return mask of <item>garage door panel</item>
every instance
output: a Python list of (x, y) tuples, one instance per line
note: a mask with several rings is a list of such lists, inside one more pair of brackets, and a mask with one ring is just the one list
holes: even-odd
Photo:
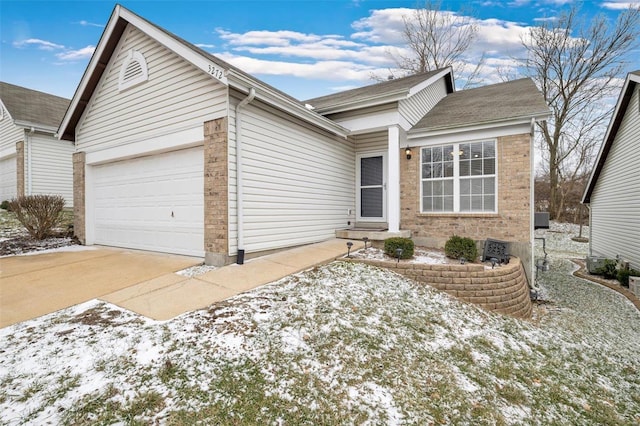
[(118, 162), (98, 166), (94, 168), (95, 208), (95, 243), (100, 244), (198, 256), (204, 256), (204, 209), (203, 196), (204, 190), (203, 151), (201, 147)]

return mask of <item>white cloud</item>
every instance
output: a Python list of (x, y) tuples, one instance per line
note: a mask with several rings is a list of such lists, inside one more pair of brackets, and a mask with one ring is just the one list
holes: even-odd
[(618, 1), (614, 0), (612, 1), (608, 1), (602, 2), (601, 6), (607, 9), (618, 10), (622, 10), (627, 9), (631, 7), (640, 7), (640, 1)]
[(216, 47), (216, 45), (215, 44), (197, 43), (194, 45), (202, 49), (212, 49)]
[(76, 23), (80, 24), (78, 25), (85, 26), (91, 26), (93, 27), (104, 28), (104, 25), (90, 22), (85, 20), (82, 20)]
[(226, 53), (220, 53), (215, 55), (237, 67), (250, 74), (277, 75), (287, 75), (300, 78), (329, 80), (338, 81), (370, 81), (371, 72), (380, 72), (382, 69), (354, 62), (344, 61), (320, 61), (312, 63), (297, 63), (275, 60), (260, 59)]
[(369, 17), (359, 19), (352, 24), (352, 28), (357, 31), (350, 36), (354, 39), (360, 39), (368, 42), (389, 44), (392, 45), (402, 45), (404, 42), (403, 36), (404, 22), (403, 17), (410, 16), (414, 9), (404, 8), (394, 8), (392, 9), (373, 10)]
[(95, 50), (95, 46), (90, 45), (83, 48), (76, 50), (70, 50), (56, 54), (57, 58), (64, 61), (73, 61), (86, 59), (90, 58)]
[(39, 39), (32, 38), (24, 40), (16, 41), (13, 44), (14, 46), (19, 48), (31, 46), (36, 46), (38, 49), (51, 51), (54, 50), (64, 49), (64, 46), (51, 42)]

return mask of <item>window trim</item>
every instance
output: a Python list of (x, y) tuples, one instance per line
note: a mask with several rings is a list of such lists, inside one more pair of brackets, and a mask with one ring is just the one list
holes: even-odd
[[(458, 142), (429, 144), (418, 146), (420, 155), (419, 158), (418, 177), (419, 191), (419, 215), (467, 215), (471, 216), (478, 215), (494, 215), (498, 214), (498, 202), (499, 198), (498, 189), (499, 166), (498, 161), (498, 142), (497, 138), (486, 138), (475, 140), (467, 140)], [(454, 170), (453, 175), (453, 211), (424, 211), (423, 183), (425, 180), (422, 175), (423, 155), (423, 148), (441, 147), (451, 145), (454, 152), (459, 152), (461, 144), (471, 144), (480, 142), (490, 142), (494, 143), (495, 157), (494, 175), (479, 175), (478, 178), (485, 177), (494, 177), (494, 193), (495, 201), (494, 210), (489, 211), (485, 210), (479, 210), (460, 211), (460, 161), (459, 154), (455, 156), (453, 163)]]

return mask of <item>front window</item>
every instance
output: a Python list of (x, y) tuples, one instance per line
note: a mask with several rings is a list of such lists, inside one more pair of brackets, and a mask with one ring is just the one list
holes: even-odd
[(429, 147), (425, 147), (421, 149), (422, 212), (496, 212), (496, 141), (482, 141), (481, 142), (463, 143)]

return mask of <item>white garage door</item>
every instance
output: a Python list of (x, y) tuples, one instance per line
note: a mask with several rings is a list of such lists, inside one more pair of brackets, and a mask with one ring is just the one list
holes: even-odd
[(199, 147), (100, 165), (93, 168), (93, 184), (95, 224), (94, 233), (97, 244), (204, 257), (204, 207), (203, 148)]
[(5, 159), (0, 160), (0, 202), (6, 200), (16, 197), (17, 193), (17, 186), (16, 163), (16, 155)]

